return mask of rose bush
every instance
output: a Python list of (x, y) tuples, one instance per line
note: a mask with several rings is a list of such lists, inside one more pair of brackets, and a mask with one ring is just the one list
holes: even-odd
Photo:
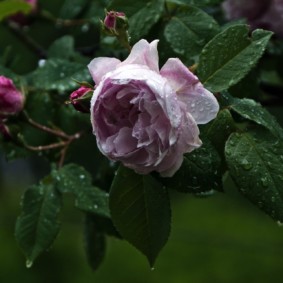
[(157, 40), (149, 43), (145, 40), (141, 40), (134, 45), (128, 58), (122, 62), (116, 58), (101, 57), (93, 59), (89, 65), (89, 70), (96, 85), (91, 102), (91, 119), (93, 131), (96, 136), (98, 146), (102, 153), (112, 160), (120, 161), (126, 166), (141, 174), (145, 174), (155, 171), (166, 177), (172, 176), (181, 166), (183, 159), (183, 155), (201, 146), (202, 142), (199, 138), (199, 130), (197, 124), (204, 124), (215, 118), (219, 109), (218, 103), (213, 94), (206, 90), (195, 75), (177, 58), (170, 58), (159, 71), (158, 63)]

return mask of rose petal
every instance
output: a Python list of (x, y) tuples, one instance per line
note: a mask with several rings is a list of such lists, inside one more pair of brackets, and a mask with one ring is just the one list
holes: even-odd
[(157, 48), (158, 40), (155, 40), (150, 43), (149, 44), (146, 40), (142, 39), (133, 46), (131, 52), (126, 60), (124, 61), (120, 64), (121, 66), (126, 65), (132, 64), (145, 65), (149, 67), (149, 69), (150, 69), (156, 72), (159, 72), (158, 60), (158, 55)]
[(161, 69), (160, 74), (167, 79), (171, 86), (176, 92), (179, 100), (185, 103), (188, 112), (192, 115), (195, 120), (197, 124), (204, 124), (210, 121), (215, 118), (218, 112), (219, 108), (218, 102), (212, 93), (205, 89), (196, 76), (192, 73), (186, 67), (179, 59), (175, 58), (170, 58)]
[(98, 85), (104, 75), (109, 72), (114, 70), (119, 63), (121, 63), (121, 61), (115, 58), (103, 57), (99, 57), (94, 59), (89, 63), (88, 68), (93, 79), (96, 84), (97, 85)]

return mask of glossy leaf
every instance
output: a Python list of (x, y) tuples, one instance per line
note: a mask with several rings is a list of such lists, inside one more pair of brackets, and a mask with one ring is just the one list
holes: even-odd
[(169, 178), (162, 178), (163, 182), (166, 186), (170, 188), (181, 192), (190, 193), (201, 196), (207, 196), (213, 194), (215, 190), (222, 191), (221, 159), (219, 155), (213, 146), (207, 141), (198, 149), (190, 153), (185, 154), (183, 162), (181, 168), (175, 173), (173, 177)]
[(160, 251), (167, 241), (170, 233), (170, 224), (171, 218), (170, 205), (167, 191), (163, 186), (150, 175), (138, 175), (133, 171), (121, 166), (118, 171), (111, 188), (110, 195), (110, 209), (113, 222), (121, 236), (128, 241), (144, 254), (148, 259), (150, 265), (153, 266), (156, 258)]
[(88, 1), (86, 0), (65, 0), (62, 7), (60, 11), (60, 18), (65, 19), (72, 19), (79, 15), (85, 7), (86, 6)]
[(249, 28), (245, 25), (235, 25), (228, 28), (213, 38), (204, 48), (201, 53), (200, 58), (199, 65), (197, 70), (199, 78), (208, 89), (213, 92), (219, 92), (227, 89), (241, 80), (255, 65), (262, 55), (271, 36), (272, 32), (261, 30), (256, 30), (253, 32), (251, 37), (249, 37)]
[(165, 37), (172, 48), (175, 52), (189, 58), (200, 53), (203, 47), (211, 38), (217, 34), (219, 27), (216, 21), (206, 13), (197, 7), (184, 5), (178, 5), (174, 12), (165, 28), (164, 33)]
[(106, 238), (104, 234), (98, 229), (96, 223), (92, 217), (91, 215), (86, 215), (85, 219), (84, 232), (84, 243), (87, 259), (90, 266), (94, 271), (98, 269), (98, 268), (101, 264), (104, 258), (106, 249)]
[(56, 186), (58, 190), (62, 193), (72, 193), (75, 198), (75, 206), (80, 209), (86, 212), (94, 213), (106, 217), (110, 217), (109, 209), (108, 204), (108, 194), (105, 192), (91, 185), (91, 177), (89, 173), (82, 167), (74, 164), (69, 164), (58, 170), (53, 170), (52, 175), (57, 182)]
[(38, 186), (34, 186), (25, 192), (22, 204), (22, 214), (17, 218), (15, 233), (17, 241), (25, 254), (27, 259), (27, 267), (31, 267), (31, 266), (40, 253), (50, 248), (60, 229), (60, 223), (58, 220), (58, 215), (61, 208), (61, 195), (54, 189), (53, 184), (45, 184), (43, 183)]
[(206, 125), (202, 126), (201, 131), (201, 138), (204, 137), (210, 140), (210, 141), (219, 152), (223, 153), (223, 148), (224, 150), (225, 143), (229, 136), (236, 128), (235, 129), (235, 124), (230, 112), (228, 109), (224, 109), (219, 111), (216, 118)]
[(86, 65), (78, 63), (70, 62), (66, 60), (60, 59), (48, 59), (41, 68), (39, 68), (28, 76), (30, 81), (33, 86), (39, 89), (49, 91), (56, 91), (62, 93), (69, 92), (78, 87), (78, 85), (73, 79), (80, 81), (91, 81), (89, 72), (88, 71)]
[(276, 220), (282, 222), (283, 220), (283, 191), (282, 187), (283, 175), (283, 144), (282, 140), (275, 139), (268, 131), (262, 128), (256, 128), (248, 132), (232, 134), (227, 143), (225, 149), (225, 153), (230, 175), (238, 187), (239, 191), (252, 202), (269, 215)]

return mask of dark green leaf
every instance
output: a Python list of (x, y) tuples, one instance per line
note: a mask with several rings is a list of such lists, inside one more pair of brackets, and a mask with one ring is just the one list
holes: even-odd
[(29, 75), (30, 80), (32, 85), (39, 89), (49, 91), (57, 91), (61, 93), (69, 92), (79, 85), (72, 79), (76, 79), (78, 81), (85, 81), (87, 80), (92, 81), (86, 65), (78, 63), (70, 62), (66, 60), (60, 59), (49, 59), (51, 60), (46, 60), (45, 64)]
[(74, 40), (72, 36), (67, 35), (65, 36), (60, 38), (53, 43), (50, 47), (48, 51), (48, 57), (50, 58), (54, 58), (69, 59), (73, 56), (74, 52)]
[(65, 0), (63, 5), (60, 11), (60, 18), (65, 19), (72, 19), (79, 15), (80, 13), (85, 7), (88, 1), (89, 0)]
[(167, 241), (170, 233), (170, 226), (171, 214), (168, 193), (164, 187), (150, 175), (138, 175), (133, 171), (121, 166), (118, 171), (111, 188), (110, 195), (110, 209), (113, 222), (119, 233), (128, 241), (132, 244), (146, 256), (152, 267), (158, 254)]
[(46, 184), (42, 183), (41, 185), (32, 187), (25, 192), (22, 205), (22, 214), (17, 218), (15, 233), (17, 241), (27, 257), (27, 267), (30, 267), (39, 254), (46, 250), (51, 246), (59, 231), (60, 227), (60, 223), (58, 220), (58, 215), (61, 208), (61, 195), (54, 189), (53, 184)]
[(86, 212), (94, 213), (109, 218), (110, 214), (108, 204), (108, 194), (105, 192), (93, 186), (92, 187), (90, 174), (82, 167), (74, 164), (69, 164), (58, 170), (53, 170), (52, 174), (53, 178), (57, 180), (57, 189), (62, 193), (72, 193), (75, 197), (75, 206), (80, 209)]
[(232, 110), (241, 116), (262, 126), (266, 128), (272, 132), (276, 136), (283, 139), (283, 130), (279, 124), (276, 120), (274, 116), (273, 116), (265, 109), (258, 103), (251, 99), (240, 99), (231, 97), (227, 94), (223, 94), (222, 97), (225, 101), (226, 105)]
[(283, 177), (283, 142), (274, 138), (268, 131), (262, 128), (258, 128), (244, 133), (238, 133), (232, 134), (227, 142), (225, 149), (226, 158), (230, 174), (242, 194), (248, 198), (252, 202), (269, 215), (276, 220), (282, 222), (283, 220), (283, 191), (282, 187)]
[(181, 192), (192, 193), (201, 196), (211, 195), (215, 190), (222, 191), (221, 159), (220, 159), (219, 155), (213, 146), (207, 141), (198, 149), (190, 153), (185, 154), (183, 163), (180, 169), (175, 173), (173, 177), (169, 178), (163, 178), (163, 182), (166, 186), (170, 188)]
[(211, 17), (203, 11), (193, 6), (179, 5), (177, 11), (176, 9), (170, 20), (165, 28), (164, 33), (166, 39), (171, 46), (174, 51), (178, 54), (184, 55), (185, 57), (190, 58), (200, 53), (203, 47), (211, 38), (217, 34), (219, 27), (216, 21)]
[(265, 109), (258, 103), (253, 100), (249, 99), (238, 99), (233, 101), (235, 102), (231, 105), (231, 109), (237, 113), (245, 118), (265, 127), (271, 131), (274, 135), (283, 139), (283, 130), (276, 120), (274, 116), (273, 116)]
[(223, 154), (225, 143), (229, 136), (235, 129), (235, 125), (233, 119), (229, 110), (228, 109), (224, 109), (219, 111), (217, 117), (209, 123), (201, 128), (201, 138), (204, 137), (210, 140), (211, 142), (218, 151), (218, 152)]
[(15, 14), (19, 12), (27, 14), (28, 13), (31, 11), (32, 7), (31, 5), (23, 1), (17, 0), (5, 0), (0, 2), (0, 21), (7, 17)]
[(105, 255), (106, 247), (106, 238), (104, 234), (98, 229), (96, 223), (92, 217), (91, 215), (86, 215), (85, 222), (84, 237), (85, 249), (88, 262), (91, 268), (95, 271), (99, 267), (103, 260)]
[(152, 27), (159, 20), (164, 8), (164, 0), (150, 0), (145, 3), (144, 4), (143, 8), (137, 11), (134, 15), (129, 18), (129, 25), (130, 43), (134, 43), (145, 36), (149, 31)]
[(164, 0), (139, 0), (131, 2), (122, 0), (113, 0), (108, 8), (118, 11), (123, 11), (129, 19), (129, 29), (130, 41), (132, 45), (137, 41), (142, 38), (147, 34), (154, 24), (159, 20), (164, 9)]
[(206, 87), (213, 92), (218, 92), (227, 89), (241, 80), (255, 65), (262, 55), (269, 40), (272, 34), (272, 32), (261, 30), (255, 30), (252, 34), (251, 39), (248, 34), (249, 32), (248, 26), (244, 25), (235, 25), (228, 28), (213, 38), (204, 48), (201, 54), (198, 69), (197, 69), (199, 77)]

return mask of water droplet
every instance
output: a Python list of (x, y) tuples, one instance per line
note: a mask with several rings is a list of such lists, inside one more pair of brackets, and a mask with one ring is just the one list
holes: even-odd
[(84, 175), (80, 175), (79, 178), (81, 179), (85, 179), (85, 176)]
[(268, 178), (264, 177), (262, 177), (261, 180), (262, 186), (267, 187), (269, 185), (269, 181)]
[(81, 29), (83, 33), (84, 32), (85, 33), (89, 31), (89, 25), (88, 24), (84, 24)]
[(278, 219), (277, 223), (279, 227), (283, 227), (283, 223), (279, 220)]
[(46, 62), (46, 60), (42, 59), (41, 58), (38, 62), (38, 66), (41, 68), (44, 67), (44, 66)]
[(250, 170), (253, 166), (248, 160), (244, 159), (241, 164), (244, 169), (246, 170)]
[(26, 266), (27, 268), (31, 268), (33, 264), (33, 261), (29, 260), (26, 261)]

